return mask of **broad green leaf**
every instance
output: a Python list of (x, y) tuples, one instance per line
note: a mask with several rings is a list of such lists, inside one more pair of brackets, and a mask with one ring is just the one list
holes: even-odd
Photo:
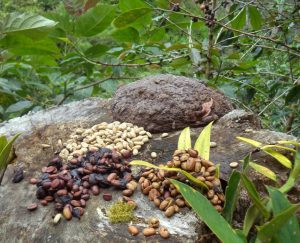
[(18, 34), (14, 34), (16, 35), (8, 35), (0, 41), (0, 46), (2, 46), (9, 51), (17, 55), (52, 55), (57, 57), (60, 56), (60, 51), (54, 41), (48, 38), (39, 39), (37, 40), (33, 40), (30, 38), (26, 36)]
[(286, 150), (293, 152), (296, 152), (296, 150), (289, 147), (277, 145), (265, 145), (260, 148), (263, 150), (267, 148), (274, 148)]
[(135, 29), (131, 27), (123, 29), (118, 29), (116, 30), (111, 34), (114, 39), (120, 42), (138, 42), (139, 38), (139, 32)]
[(266, 167), (263, 166), (253, 162), (250, 162), (249, 165), (251, 167), (258, 172), (262, 174), (270, 179), (274, 181), (276, 181), (276, 174), (271, 170)]
[(261, 28), (262, 22), (262, 17), (259, 11), (256, 7), (257, 6), (249, 5), (248, 6), (248, 12), (250, 20), (251, 25), (254, 30), (257, 30)]
[(178, 148), (179, 150), (183, 150), (191, 148), (191, 142), (190, 129), (189, 127), (185, 127), (187, 128), (183, 129), (179, 137), (178, 142)]
[(227, 221), (229, 223), (231, 223), (234, 210), (235, 210), (236, 201), (239, 193), (239, 185), (241, 176), (239, 172), (235, 170), (233, 170), (231, 174), (226, 188), (225, 195), (225, 205), (223, 209), (222, 213), (224, 217)]
[(257, 226), (258, 234), (257, 236), (260, 240), (265, 241), (270, 241), (274, 235), (274, 233), (279, 231), (286, 223), (288, 223), (291, 218), (300, 207), (300, 204), (293, 204), (283, 211), (275, 216), (274, 218), (262, 226)]
[(152, 168), (165, 170), (170, 171), (174, 171), (179, 172), (186, 176), (188, 180), (189, 180), (195, 184), (201, 187), (202, 188), (208, 189), (207, 185), (201, 181), (192, 176), (191, 174), (185, 171), (178, 168), (170, 168), (166, 166), (157, 166), (145, 161), (138, 160), (134, 160), (130, 162), (130, 165), (136, 165), (148, 167)]
[(277, 141), (278, 144), (289, 144), (297, 146), (300, 146), (300, 143), (296, 141), (290, 141), (280, 140), (282, 141)]
[(232, 28), (240, 30), (241, 29), (245, 26), (246, 22), (246, 8), (244, 8), (246, 7), (242, 8), (240, 12), (238, 12), (236, 16), (230, 21)]
[(197, 139), (195, 144), (194, 149), (198, 151), (199, 155), (203, 158), (207, 160), (209, 160), (210, 154), (210, 142), (211, 130), (213, 122), (211, 122), (203, 129), (201, 133)]
[[(300, 239), (300, 233), (299, 224), (296, 216), (294, 214), (289, 220), (289, 221), (284, 224), (279, 231), (275, 233), (276, 235), (275, 237), (280, 240), (278, 241), (280, 242), (293, 243), (295, 239)], [(277, 189), (269, 187), (267, 187), (271, 200), (272, 205), (272, 209), (275, 217), (280, 214), (280, 213), (286, 209), (291, 206), (291, 204), (288, 200), (284, 194)]]
[(235, 137), (238, 139), (242, 141), (250, 144), (254, 146), (254, 147), (258, 147), (260, 148), (263, 144), (259, 142), (248, 138), (242, 137)]
[(94, 45), (86, 50), (84, 53), (86, 56), (91, 57), (99, 57), (105, 54), (109, 49), (109, 47), (105, 45), (99, 44), (95, 45)]
[(131, 1), (125, 0), (120, 0), (119, 3), (119, 8), (124, 12), (132, 9), (143, 8), (149, 7), (149, 5), (147, 5), (144, 1), (138, 0), (129, 0)]
[(244, 186), (248, 193), (248, 194), (252, 201), (264, 216), (266, 218), (270, 217), (269, 216), (269, 213), (266, 208), (262, 202), (258, 193), (254, 185), (245, 175), (241, 174), (241, 178)]
[(6, 111), (8, 113), (18, 112), (29, 108), (33, 106), (33, 103), (30, 101), (20, 101), (16, 103), (9, 106)]
[(256, 219), (258, 218), (260, 214), (260, 210), (257, 208), (255, 204), (253, 204), (247, 209), (245, 217), (243, 224), (243, 232), (245, 235), (249, 235), (248, 234)]
[[(19, 136), (21, 134), (16, 134), (11, 140), (7, 142), (7, 143), (0, 153), (0, 170), (6, 167), (7, 163), (8, 163), (8, 159), (12, 148), (12, 146), (14, 142)], [(3, 141), (3, 138), (1, 143), (3, 143), (4, 139)]]
[(116, 28), (126, 28), (133, 24), (137, 21), (143, 19), (144, 16), (152, 12), (152, 9), (150, 8), (139, 8), (137, 9), (133, 9), (123, 13), (116, 18), (114, 19), (113, 23)]
[(111, 23), (114, 18), (115, 14), (115, 6), (113, 5), (98, 4), (96, 7), (90, 9), (78, 18), (78, 19), (75, 25), (75, 30), (77, 34), (77, 35), (82, 36), (88, 37), (96, 35), (100, 33), (106, 29)]
[(42, 34), (42, 32), (48, 30), (53, 27), (57, 24), (55, 21), (51, 20), (39, 15), (31, 13), (11, 13), (6, 16), (6, 17), (3, 22), (3, 28), (0, 33), (9, 34), (18, 33), (25, 34), (31, 37), (38, 36)]
[(223, 243), (243, 243), (244, 241), (239, 237), (234, 229), (230, 225), (216, 210), (208, 200), (207, 198), (197, 191), (191, 187), (181, 182), (171, 179), (171, 181), (189, 204), (197, 214), (199, 217)]
[(284, 166), (288, 168), (292, 168), (292, 164), (291, 162), (287, 157), (280, 153), (276, 151), (269, 148), (264, 149), (262, 150), (273, 157)]

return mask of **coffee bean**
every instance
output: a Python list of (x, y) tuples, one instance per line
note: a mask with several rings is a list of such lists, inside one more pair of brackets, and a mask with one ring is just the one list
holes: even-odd
[(159, 230), (159, 233), (162, 238), (166, 239), (170, 237), (170, 234), (167, 228), (163, 227), (162, 226)]
[(54, 224), (58, 224), (62, 216), (62, 214), (58, 213), (60, 214), (56, 214), (53, 220), (53, 222)]
[(154, 228), (148, 227), (149, 228), (145, 228), (143, 231), (143, 235), (147, 237), (150, 236), (155, 235), (156, 234), (156, 230)]
[(58, 179), (54, 179), (51, 183), (51, 188), (55, 189), (56, 188), (60, 185), (60, 180)]
[(72, 218), (72, 209), (70, 205), (68, 203), (63, 209), (63, 215), (67, 220), (71, 220)]
[(128, 227), (128, 232), (132, 235), (134, 236), (139, 234), (139, 232), (138, 228), (132, 225)]
[(35, 178), (31, 178), (30, 181), (31, 184), (37, 184), (38, 180)]
[(28, 207), (27, 205), (27, 210), (32, 211), (36, 210), (38, 207), (39, 206), (35, 203), (30, 204)]
[(95, 196), (100, 194), (100, 190), (98, 186), (97, 185), (93, 185), (91, 188), (91, 190), (93, 194), (94, 196), (95, 194)]
[(127, 190), (123, 190), (122, 194), (125, 196), (131, 196), (133, 193), (133, 191), (129, 189), (125, 189)]
[(175, 211), (175, 210), (174, 206), (171, 206), (167, 208), (165, 212), (165, 216), (168, 217), (170, 217), (174, 215)]
[(112, 195), (108, 193), (104, 193), (103, 195), (103, 199), (106, 201), (111, 201), (112, 199)]
[(46, 206), (48, 205), (48, 201), (46, 200), (40, 200), (41, 205)]
[(68, 193), (69, 192), (65, 189), (60, 189), (62, 190), (58, 190), (57, 193), (58, 196), (67, 195)]

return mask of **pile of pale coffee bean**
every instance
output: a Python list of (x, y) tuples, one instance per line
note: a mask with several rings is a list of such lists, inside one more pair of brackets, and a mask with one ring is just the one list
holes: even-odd
[(100, 148), (105, 147), (109, 149), (115, 149), (122, 154), (123, 158), (128, 158), (132, 154), (137, 155), (142, 146), (149, 141), (152, 136), (150, 132), (145, 131), (143, 127), (139, 127), (130, 123), (115, 121), (111, 123), (103, 122), (92, 127), (87, 129), (77, 128), (74, 133), (71, 134), (69, 139), (64, 143), (60, 140), (59, 142), (62, 149), (59, 154), (61, 158), (65, 161), (71, 160), (75, 156), (82, 156), (89, 151), (96, 151)]
[[(130, 168), (128, 162), (123, 160), (121, 155), (116, 151), (105, 148), (101, 148), (96, 151), (89, 151), (84, 157), (80, 156), (76, 156), (65, 165), (62, 164), (62, 160), (58, 157), (52, 160), (47, 166), (42, 168), (42, 175), (37, 179), (32, 177), (29, 183), (37, 185), (36, 197), (44, 207), (50, 202), (55, 201), (55, 209), (58, 213), (61, 212), (68, 221), (74, 217), (80, 218), (83, 214), (91, 193), (96, 196), (100, 194), (101, 188), (113, 187), (119, 189), (125, 189), (127, 184), (134, 183)], [(108, 193), (103, 193), (103, 199), (109, 202), (112, 198), (112, 195)], [(32, 211), (37, 208), (37, 204), (32, 204), (28, 206), (28, 210)]]
[[(139, 181), (142, 193), (148, 196), (149, 200), (153, 201), (154, 203), (159, 209), (164, 211), (165, 216), (170, 217), (181, 210), (179, 209), (186, 206), (189, 207), (188, 203), (184, 200), (182, 196), (168, 178), (176, 179), (186, 183), (188, 183), (187, 178), (179, 172), (147, 168), (141, 174)], [(221, 184), (219, 179), (215, 177), (216, 168), (213, 163), (198, 156), (198, 151), (191, 149), (186, 150), (176, 150), (173, 156), (173, 160), (167, 162), (167, 166), (170, 167), (180, 168), (190, 173), (199, 180), (205, 183), (208, 188), (206, 196), (217, 210), (221, 213), (224, 202), (224, 195), (221, 188)]]

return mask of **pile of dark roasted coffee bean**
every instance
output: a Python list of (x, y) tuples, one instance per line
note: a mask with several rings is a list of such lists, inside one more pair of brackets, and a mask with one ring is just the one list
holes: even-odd
[[(149, 169), (144, 170), (139, 180), (143, 194), (148, 195), (148, 198), (161, 210), (165, 211), (165, 216), (170, 217), (180, 211), (181, 207), (189, 206), (188, 204), (170, 181), (169, 178), (176, 179), (186, 183), (188, 183), (187, 178), (180, 173), (172, 171), (168, 171), (148, 168)], [(224, 195), (222, 191), (219, 179), (215, 177), (216, 167), (213, 163), (198, 156), (198, 151), (191, 149), (186, 150), (175, 150), (172, 161), (167, 162), (168, 167), (180, 168), (190, 173), (199, 180), (205, 183), (208, 187), (206, 194), (206, 196), (211, 202), (218, 212), (222, 211), (222, 207), (224, 203)]]
[[(46, 206), (50, 202), (55, 201), (55, 210), (62, 213), (65, 218), (69, 221), (73, 217), (79, 218), (83, 215), (86, 204), (90, 197), (90, 194), (99, 195), (100, 191), (100, 188), (107, 188), (112, 186), (118, 189), (125, 189), (127, 184), (133, 180), (133, 177), (127, 161), (124, 161), (119, 153), (106, 148), (102, 148), (97, 151), (89, 151), (84, 157), (80, 156), (75, 157), (63, 166), (61, 158), (57, 157), (50, 162), (47, 167), (42, 167), (42, 173), (39, 179), (33, 178), (30, 181), (31, 184), (36, 184), (37, 188), (36, 195), (42, 205)], [(103, 199), (108, 201), (112, 199), (112, 195), (107, 193), (103, 194)], [(37, 204), (28, 205), (28, 210), (32, 211), (37, 208)]]

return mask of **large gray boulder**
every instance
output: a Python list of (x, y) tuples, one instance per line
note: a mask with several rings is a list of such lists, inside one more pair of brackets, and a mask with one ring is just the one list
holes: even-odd
[[(35, 195), (36, 187), (29, 184), (29, 178), (38, 176), (41, 170), (59, 149), (57, 142), (59, 138), (65, 141), (73, 130), (78, 127), (88, 127), (104, 121), (109, 122), (113, 120), (109, 110), (110, 102), (94, 98), (58, 107), (13, 119), (0, 125), (0, 134), (6, 134), (11, 135), (21, 131), (23, 134), (15, 143), (16, 158), (13, 164), (9, 164), (0, 187), (0, 242), (75, 242), (157, 242), (162, 240), (158, 235), (146, 239), (142, 234), (136, 237), (130, 235), (127, 231), (127, 224), (119, 224), (113, 225), (109, 223), (106, 214), (106, 209), (113, 203), (103, 201), (101, 196), (91, 198), (88, 203), (85, 214), (80, 221), (74, 219), (70, 222), (63, 220), (56, 226), (51, 222), (55, 207), (51, 204), (46, 207), (39, 207), (35, 212), (28, 212), (26, 208), (28, 204), (36, 201)], [(242, 159), (253, 148), (237, 140), (235, 136), (245, 136), (267, 143), (279, 140), (296, 139), (291, 136), (281, 133), (260, 129), (259, 120), (252, 114), (238, 110), (234, 110), (224, 116), (213, 126), (212, 135), (212, 141), (217, 142), (217, 147), (211, 149), (211, 160), (221, 165), (221, 177), (225, 182), (231, 173), (230, 162)], [(142, 194), (138, 192), (133, 196), (138, 205), (136, 223), (141, 227), (146, 226), (146, 220), (151, 216), (156, 216), (161, 220), (161, 224), (168, 227), (172, 235), (170, 239), (163, 242), (210, 242), (210, 234), (205, 226), (197, 218), (193, 212), (187, 210), (174, 216), (170, 219), (164, 217), (163, 213), (159, 210)], [(169, 132), (168, 138), (162, 138), (157, 133), (144, 148), (137, 158), (157, 163), (168, 161), (177, 146), (177, 141), (180, 131)], [(268, 158), (262, 153), (255, 153), (254, 159), (274, 170), (282, 181), (286, 179), (287, 170)], [(24, 169), (25, 179), (17, 184), (12, 183), (13, 172), (18, 167)], [(273, 184), (270, 181), (254, 172), (250, 172), (256, 185), (262, 185), (262, 183)], [(203, 128), (191, 128), (193, 143)], [(246, 199), (240, 203), (240, 213), (250, 205)], [(121, 192), (108, 190), (113, 194), (114, 201), (121, 197)], [(293, 195), (296, 202), (300, 200), (297, 196), (300, 188), (297, 184)], [(150, 154), (153, 150), (158, 153), (158, 157), (155, 161), (151, 159)], [(50, 148), (44, 148), (41, 144), (49, 144)]]
[(167, 75), (157, 75), (148, 77), (124, 86), (120, 87), (113, 98), (111, 106), (114, 119), (133, 123), (143, 127), (147, 130), (153, 132), (159, 132), (177, 130), (189, 126), (195, 127), (204, 125), (213, 120), (218, 119), (233, 109), (233, 105), (228, 98), (219, 92), (207, 86), (199, 80), (181, 76)]

